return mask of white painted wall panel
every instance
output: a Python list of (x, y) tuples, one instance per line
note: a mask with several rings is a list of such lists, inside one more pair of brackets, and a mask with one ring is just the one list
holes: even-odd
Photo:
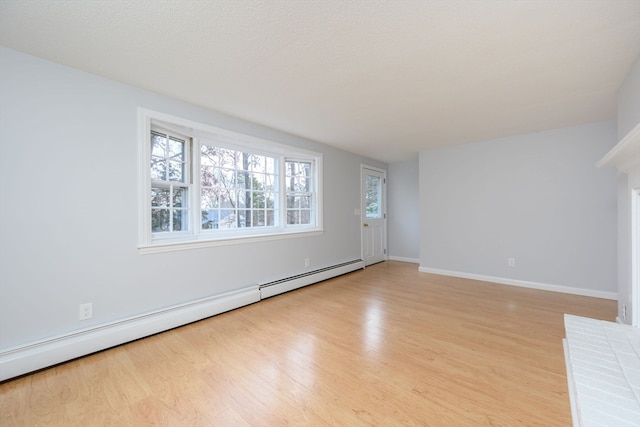
[(419, 232), (420, 226), (419, 203), (419, 179), (418, 156), (408, 161), (389, 164), (388, 175), (388, 247), (390, 259), (419, 260)]
[[(420, 152), (420, 268), (428, 270), (440, 270), (586, 290), (612, 293), (616, 290), (616, 171), (596, 169), (595, 163), (616, 144), (615, 122), (603, 122)], [(515, 258), (515, 267), (508, 267), (508, 258)]]

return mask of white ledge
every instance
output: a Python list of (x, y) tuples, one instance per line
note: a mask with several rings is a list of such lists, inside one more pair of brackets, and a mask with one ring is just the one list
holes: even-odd
[(640, 122), (615, 146), (595, 165), (599, 168), (608, 167), (615, 167), (622, 172), (628, 172), (632, 169), (640, 166)]
[(301, 231), (285, 232), (269, 234), (240, 236), (220, 238), (200, 239), (191, 240), (173, 241), (168, 240), (163, 242), (155, 243), (147, 245), (140, 245), (138, 248), (140, 254), (147, 254), (197, 249), (208, 247), (229, 245), (251, 243), (272, 240), (278, 240), (292, 238), (318, 236), (324, 233), (323, 229)]

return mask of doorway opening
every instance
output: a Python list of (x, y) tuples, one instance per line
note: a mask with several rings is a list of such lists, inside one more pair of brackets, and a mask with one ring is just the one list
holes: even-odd
[(361, 165), (361, 214), (362, 258), (365, 262), (365, 266), (380, 262), (387, 259), (387, 229), (386, 206), (386, 170), (376, 168), (369, 166)]

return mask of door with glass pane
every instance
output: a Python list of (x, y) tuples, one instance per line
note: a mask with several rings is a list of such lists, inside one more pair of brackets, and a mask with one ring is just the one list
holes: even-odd
[(369, 265), (386, 260), (386, 172), (383, 170), (362, 166), (361, 172), (362, 190), (362, 208), (361, 212), (362, 224), (362, 252), (365, 265)]

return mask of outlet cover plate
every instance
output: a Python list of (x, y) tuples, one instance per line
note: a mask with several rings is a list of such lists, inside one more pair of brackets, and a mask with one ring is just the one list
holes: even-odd
[(79, 320), (84, 320), (89, 319), (93, 316), (92, 315), (93, 310), (92, 303), (87, 303), (83, 304), (80, 304), (79, 309)]

